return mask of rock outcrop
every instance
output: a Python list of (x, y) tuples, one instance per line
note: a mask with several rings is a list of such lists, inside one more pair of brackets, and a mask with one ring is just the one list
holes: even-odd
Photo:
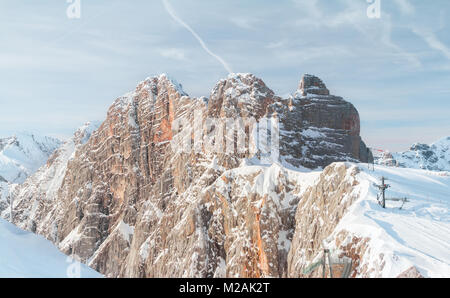
[(299, 85), (298, 89), (300, 92), (302, 96), (306, 96), (309, 94), (319, 95), (326, 96), (330, 95), (330, 93), (326, 86), (321, 79), (317, 77), (312, 75), (308, 74), (304, 75)]
[[(250, 74), (234, 74), (216, 84), (209, 98), (189, 98), (179, 84), (165, 75), (149, 78), (139, 84), (135, 91), (117, 99), (109, 109), (106, 119), (96, 131), (80, 132), (53, 155), (45, 167), (14, 190), (14, 223), (49, 238), (66, 254), (78, 256), (96, 270), (110, 277), (272, 277), (292, 276), (296, 265), (288, 266), (289, 258), (296, 258), (292, 253), (288, 256), (291, 241), (302, 212), (313, 209), (311, 202), (317, 193), (327, 197), (326, 190), (311, 190), (301, 210), (297, 208), (303, 194), (314, 180), (298, 178), (299, 172), (293, 172), (276, 163), (269, 167), (259, 164), (260, 149), (252, 150), (251, 125), (244, 123), (241, 129), (223, 138), (219, 133), (210, 144), (200, 137), (226, 129), (228, 119), (253, 119), (276, 118), (280, 120), (280, 164), (298, 167), (325, 167), (334, 161), (366, 161), (368, 157), (366, 148), (359, 135), (360, 130), (359, 115), (354, 106), (339, 97), (330, 95), (324, 83), (316, 77), (304, 76), (297, 93), (288, 99), (279, 98), (261, 80)], [(333, 226), (345, 210), (330, 204), (335, 216), (328, 219)], [(329, 185), (338, 193), (348, 186), (335, 183)], [(305, 244), (312, 254), (318, 243)], [(222, 150), (227, 144), (231, 144), (230, 151)], [(239, 150), (239, 144), (245, 145), (246, 150)], [(216, 119), (212, 126), (208, 119)], [(312, 238), (319, 240), (318, 234)]]
[(359, 197), (359, 193), (353, 191), (358, 182), (356, 178), (359, 170), (356, 166), (349, 166), (348, 164), (341, 163), (331, 165), (324, 170), (316, 183), (305, 191), (295, 215), (296, 225), (288, 261), (288, 276), (293, 278), (313, 276), (314, 277), (321, 277), (323, 272), (315, 271), (310, 274), (303, 274), (305, 268), (321, 254), (324, 248), (323, 242), (330, 236), (348, 209), (354, 202)]
[(366, 162), (373, 158), (360, 136), (360, 122), (359, 113), (352, 104), (339, 97), (331, 95), (325, 85), (319, 78), (306, 74), (302, 79), (298, 90), (289, 100), (288, 104), (283, 106), (284, 110), (281, 118), (282, 126), (281, 131), (282, 153), (286, 161), (296, 166), (304, 166), (309, 168), (324, 167), (336, 161), (357, 161)]
[(398, 278), (423, 278), (423, 275), (419, 272), (415, 266), (413, 266), (398, 276)]

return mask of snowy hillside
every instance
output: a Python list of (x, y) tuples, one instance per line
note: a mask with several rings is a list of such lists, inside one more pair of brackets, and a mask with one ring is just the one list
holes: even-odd
[(48, 137), (42, 137), (27, 133), (20, 133), (12, 137), (0, 139), (0, 180), (5, 180), (12, 183), (23, 183), (27, 177), (32, 174), (47, 161), (48, 157), (61, 145), (60, 141), (56, 139)]
[(408, 151), (396, 153), (386, 153), (376, 160), (377, 164), (397, 166), (402, 167), (409, 168), (424, 169), (436, 171), (450, 171), (450, 137), (446, 137), (430, 145), (424, 144), (414, 144)]
[(23, 231), (0, 218), (0, 278), (60, 278), (71, 277), (94, 278), (102, 277), (101, 275), (85, 265), (76, 262), (62, 253), (50, 242), (41, 236), (38, 236), (32, 233)]
[[(375, 277), (396, 277), (414, 266), (423, 277), (450, 277), (450, 173), (446, 172), (438, 173), (424, 170), (376, 166), (375, 171), (370, 171), (363, 165), (358, 165), (360, 172), (356, 177), (359, 183), (352, 191), (359, 193), (359, 198), (352, 206), (349, 211), (342, 219), (332, 235), (327, 239), (332, 248), (345, 247), (357, 239), (366, 249), (359, 268), (366, 268), (364, 276)], [(377, 202), (378, 189), (373, 184), (380, 184), (380, 176), (388, 178), (387, 183), (391, 185), (385, 196), (389, 198), (402, 198), (407, 197), (409, 201), (400, 209), (402, 202), (386, 201), (387, 208), (383, 209)]]

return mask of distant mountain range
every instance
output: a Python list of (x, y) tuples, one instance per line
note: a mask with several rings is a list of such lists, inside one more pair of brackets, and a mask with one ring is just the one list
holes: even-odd
[(49, 157), (62, 143), (60, 140), (54, 138), (27, 133), (20, 133), (10, 137), (0, 139), (0, 181), (14, 183), (23, 183), (25, 179), (36, 171), (47, 161)]
[(387, 152), (376, 159), (376, 163), (382, 165), (395, 166), (407, 168), (412, 168), (436, 171), (450, 171), (450, 137), (446, 137), (430, 145), (417, 143), (411, 146), (409, 150), (402, 152), (391, 153)]

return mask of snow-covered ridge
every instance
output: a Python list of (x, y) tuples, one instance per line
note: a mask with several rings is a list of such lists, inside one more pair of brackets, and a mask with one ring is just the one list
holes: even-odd
[(158, 75), (148, 77), (144, 80), (138, 83), (136, 88), (133, 92), (128, 92), (115, 100), (112, 106), (116, 109), (120, 111), (127, 109), (133, 102), (133, 101), (139, 94), (141, 92), (145, 90), (152, 96), (156, 95), (158, 88), (158, 83), (168, 84), (174, 91), (180, 94), (180, 96), (188, 96), (188, 94), (183, 90), (183, 86), (172, 77), (167, 74), (163, 73)]
[(11, 137), (0, 139), (0, 175), (5, 180), (12, 183), (22, 183), (27, 177), (35, 172), (41, 165), (45, 163), (50, 155), (61, 145), (61, 141), (55, 138), (38, 136), (30, 133), (20, 133)]
[[(329, 249), (333, 260), (349, 258), (353, 260), (351, 277), (371, 277), (394, 278), (411, 274), (415, 277), (448, 277), (450, 273), (450, 174), (443, 172), (439, 173), (425, 170), (375, 166), (375, 170), (368, 169), (366, 164), (344, 163), (335, 163), (325, 168), (314, 186), (304, 193), (297, 208), (295, 233), (290, 254), (289, 277), (322, 277), (322, 270), (318, 269), (310, 275), (305, 270), (323, 257), (323, 249)], [(378, 188), (374, 184), (380, 184), (380, 177), (385, 177), (387, 183), (391, 186), (386, 192), (386, 198), (408, 198), (408, 203), (387, 200), (385, 210), (377, 201)]]
[(99, 278), (103, 276), (81, 263), (77, 263), (71, 258), (66, 256), (61, 252), (49, 241), (42, 237), (29, 232), (23, 231), (0, 218), (0, 278), (64, 278), (69, 277), (92, 278)]
[(430, 145), (417, 143), (412, 146), (407, 152), (387, 153), (384, 154), (376, 160), (376, 164), (395, 166), (407, 168), (424, 169), (435, 171), (450, 171), (450, 137), (446, 137)]
[[(374, 171), (368, 170), (365, 166), (359, 165), (360, 172), (357, 176), (359, 184), (354, 191), (359, 191), (359, 199), (353, 204), (348, 213), (340, 222), (330, 239), (336, 238), (340, 231), (349, 231), (351, 235), (364, 239), (369, 239), (367, 244), (369, 248), (363, 256), (362, 269), (365, 265), (374, 271), (367, 270), (367, 276), (374, 277), (396, 277), (414, 266), (423, 277), (449, 277), (450, 270), (450, 175), (424, 170), (376, 166)], [(387, 201), (387, 208), (383, 209), (376, 201), (378, 190), (373, 184), (379, 184), (381, 176), (386, 177), (391, 187), (386, 193), (387, 198), (408, 198), (409, 202), (402, 206), (402, 202)], [(344, 246), (346, 241), (350, 241), (351, 237), (347, 237), (340, 246)]]

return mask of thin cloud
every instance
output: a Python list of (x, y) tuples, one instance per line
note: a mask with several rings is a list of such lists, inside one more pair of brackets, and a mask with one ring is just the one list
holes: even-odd
[(387, 46), (394, 50), (395, 51), (402, 57), (411, 63), (412, 65), (413, 66), (417, 68), (422, 66), (422, 64), (420, 60), (413, 54), (405, 50), (392, 41), (391, 34), (392, 36), (392, 24), (391, 20), (390, 15), (386, 15), (385, 18), (388, 18), (388, 22), (384, 22), (383, 25), (383, 32), (381, 37), (381, 41)]
[(270, 42), (268, 45), (264, 46), (268, 49), (275, 49), (283, 47), (285, 45), (285, 41), (279, 41), (277, 42)]
[[(375, 42), (376, 46), (381, 46), (387, 48), (394, 53), (398, 57), (413, 67), (418, 68), (422, 66), (421, 62), (415, 54), (407, 51), (395, 43), (391, 38), (393, 27), (393, 23), (391, 17), (388, 13), (384, 13), (382, 22), (377, 22), (372, 20), (367, 17), (366, 12), (367, 6), (363, 3), (359, 3), (352, 0), (342, 0), (346, 7), (343, 11), (326, 14), (320, 9), (318, 0), (311, 1), (307, 0), (293, 0), (296, 6), (309, 13), (306, 16), (294, 22), (298, 27), (312, 27), (328, 29), (334, 29), (341, 27), (350, 26), (359, 32), (371, 41)], [(409, 7), (409, 2), (400, 0), (401, 4), (405, 11), (410, 11), (413, 7)]]
[[(423, 39), (427, 44), (430, 48), (436, 50), (440, 52), (448, 59), (450, 59), (450, 49), (445, 44), (441, 42), (433, 32), (427, 29), (415, 27), (414, 25), (411, 29), (411, 31)], [(410, 15), (410, 16), (415, 14), (415, 8), (412, 3), (407, 0), (393, 0), (399, 8), (402, 14), (406, 15)], [(445, 25), (445, 19), (442, 18), (443, 14), (441, 11), (439, 22), (441, 30)]]
[(170, 48), (168, 49), (160, 49), (159, 51), (160, 55), (166, 58), (177, 60), (181, 61), (186, 60), (185, 54), (184, 50), (175, 48)]
[(255, 23), (259, 22), (258, 21), (258, 20), (254, 18), (242, 17), (234, 17), (230, 19), (231, 22), (238, 27), (241, 28), (248, 30), (254, 30), (255, 28)]
[(399, 8), (401, 13), (405, 15), (414, 15), (415, 13), (415, 7), (407, 0), (394, 0), (395, 3), (398, 7)]
[(186, 23), (180, 18), (177, 15), (168, 0), (162, 0), (165, 8), (166, 10), (173, 19), (178, 23), (187, 29), (198, 41), (203, 49), (211, 56), (221, 63), (225, 69), (228, 73), (232, 73), (233, 72), (231, 68), (225, 60), (218, 55), (214, 53), (208, 48), (206, 44), (198, 34)]
[(433, 32), (428, 30), (416, 28), (413, 28), (412, 31), (419, 36), (427, 43), (429, 47), (442, 53), (446, 58), (450, 60), (450, 49), (445, 44), (441, 42)]
[(324, 15), (318, 6), (318, 0), (292, 0), (296, 6), (300, 8), (303, 11), (307, 12), (310, 17), (319, 19)]
[[(430, 48), (436, 50), (440, 52), (448, 59), (450, 59), (450, 49), (443, 43), (442, 43), (432, 31), (414, 26), (411, 29), (411, 31), (423, 39), (427, 44)], [(407, 0), (394, 0), (395, 3), (399, 8), (402, 14), (407, 15), (414, 15), (416, 10), (412, 3)], [(441, 24), (438, 26), (442, 29), (445, 25), (445, 18), (443, 18), (443, 12), (441, 11), (439, 22)]]

